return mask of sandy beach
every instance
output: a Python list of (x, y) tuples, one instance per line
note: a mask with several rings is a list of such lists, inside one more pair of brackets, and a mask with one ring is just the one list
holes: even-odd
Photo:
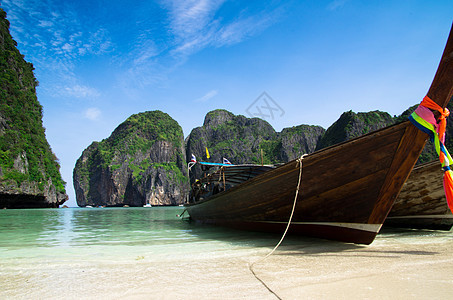
[(203, 248), (187, 251), (182, 245), (178, 255), (166, 254), (164, 248), (158, 254), (145, 247), (131, 247), (121, 250), (129, 253), (119, 258), (115, 253), (107, 253), (99, 247), (91, 256), (81, 253), (83, 249), (62, 249), (66, 253), (56, 253), (54, 257), (49, 253), (43, 253), (40, 257), (0, 260), (0, 298), (5, 299), (278, 299), (250, 272), (249, 264), (259, 260), (253, 268), (258, 277), (279, 297), (285, 299), (451, 299), (453, 288), (453, 235), (449, 232), (443, 233), (424, 231), (406, 237), (389, 233), (380, 235), (371, 245), (365, 246), (305, 238), (299, 239), (291, 237), (280, 246), (276, 252), (264, 260), (260, 260), (271, 251), (272, 247), (244, 247), (240, 249), (216, 246), (211, 252)]

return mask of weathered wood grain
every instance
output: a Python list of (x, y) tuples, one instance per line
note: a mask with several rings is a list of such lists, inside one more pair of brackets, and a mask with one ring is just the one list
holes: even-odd
[(443, 187), (443, 171), (439, 162), (436, 161), (418, 166), (413, 170), (409, 178), (402, 189), (384, 224), (386, 226), (409, 228), (416, 228), (433, 229), (450, 230), (453, 225), (453, 215), (450, 210), (447, 203)]

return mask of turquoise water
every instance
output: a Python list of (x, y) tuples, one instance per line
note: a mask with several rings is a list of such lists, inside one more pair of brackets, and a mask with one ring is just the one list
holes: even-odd
[(129, 245), (170, 243), (183, 240), (191, 237), (189, 223), (179, 219), (176, 215), (182, 213), (183, 209), (175, 208), (111, 208), (95, 209), (69, 208), (67, 209), (41, 209), (19, 210), (6, 210), (0, 211), (0, 248), (10, 250), (21, 248), (48, 247), (76, 247), (100, 245)]
[(130, 249), (134, 248), (134, 253), (141, 252), (150, 252), (154, 255), (172, 255), (172, 253), (179, 253), (183, 250), (187, 253), (196, 252), (203, 248), (209, 251), (224, 249), (270, 246), (278, 240), (279, 236), (245, 232), (210, 226), (203, 226), (178, 217), (183, 211), (183, 207), (154, 207), (150, 208), (85, 208), (0, 210), (0, 254), (2, 259), (22, 257), (32, 257), (49, 255), (53, 257), (68, 255), (89, 255), (90, 252), (99, 251), (103, 252), (109, 259), (114, 256), (124, 257), (130, 255)]
[[(248, 267), (251, 262), (260, 261), (257, 268), (264, 279), (284, 294), (285, 289), (277, 288), (293, 280), (295, 288), (309, 280), (315, 283), (330, 281), (325, 278), (337, 278), (352, 265), (358, 278), (369, 271), (370, 262), (376, 270), (382, 265), (397, 270), (413, 265), (418, 265), (414, 272), (418, 272), (421, 265), (430, 264), (428, 269), (437, 271), (426, 278), (436, 284), (443, 281), (435, 276), (438, 272), (449, 275), (453, 261), (450, 250), (453, 245), (453, 232), (413, 230), (383, 230), (370, 246), (356, 245), (303, 237), (286, 237), (278, 251), (265, 261), (261, 261), (280, 240), (280, 235), (240, 231), (212, 226), (204, 226), (181, 219), (177, 216), (183, 212), (182, 207), (154, 207), (150, 208), (79, 208), (55, 209), (0, 210), (0, 299), (219, 299), (275, 299), (252, 274)], [(427, 272), (414, 273), (415, 278), (423, 278)], [(406, 271), (397, 279), (405, 282), (407, 277)], [(435, 269), (431, 265), (432, 260), (437, 263)], [(450, 291), (449, 286), (444, 289)]]
[[(177, 247), (185, 247), (197, 251), (201, 245), (209, 250), (225, 247), (231, 249), (236, 249), (252, 247), (273, 247), (281, 236), (262, 233), (240, 231), (213, 226), (200, 225), (178, 217), (185, 209), (181, 207), (153, 207), (151, 208), (84, 208), (0, 210), (0, 253), (2, 258), (13, 257), (19, 252), (23, 254), (34, 255), (47, 249), (51, 249), (57, 252), (62, 249), (77, 249), (103, 247), (114, 253), (114, 248), (124, 247), (144, 247), (157, 250), (164, 248), (167, 254)], [(377, 241), (383, 243), (395, 242), (422, 243), (424, 238), (453, 238), (453, 232), (412, 230), (384, 229), (378, 236)], [(291, 245), (302, 244), (306, 245), (324, 243), (337, 243), (314, 239), (297, 237), (287, 237), (285, 243)]]

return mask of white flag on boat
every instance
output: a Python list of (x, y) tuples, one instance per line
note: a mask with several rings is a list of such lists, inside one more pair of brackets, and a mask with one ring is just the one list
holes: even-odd
[(192, 162), (197, 162), (195, 155), (192, 154), (191, 161)]
[(231, 163), (228, 159), (224, 158), (223, 159), (223, 164), (231, 164)]

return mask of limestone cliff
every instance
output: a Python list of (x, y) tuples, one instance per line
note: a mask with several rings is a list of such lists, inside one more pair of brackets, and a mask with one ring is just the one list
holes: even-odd
[(125, 205), (134, 206), (141, 206), (148, 203), (152, 205), (177, 205), (182, 203), (188, 191), (187, 169), (184, 148), (183, 132), (179, 124), (166, 114), (160, 111), (150, 111), (133, 115), (115, 129), (110, 137), (100, 142), (94, 142), (85, 150), (77, 161), (73, 174), (74, 187), (76, 192), (76, 198), (78, 206), (121, 206)]
[[(406, 120), (410, 110), (397, 117), (391, 117), (388, 113), (377, 111), (362, 113), (345, 112), (327, 131), (320, 126), (302, 125), (284, 129), (277, 133), (268, 122), (257, 118), (248, 118), (220, 109), (208, 112), (202, 126), (194, 128), (186, 139), (184, 148), (182, 129), (168, 114), (159, 111), (149, 112), (133, 115), (115, 129), (110, 137), (100, 142), (94, 142), (85, 150), (77, 162), (74, 171), (74, 185), (79, 206), (93, 205), (120, 206), (126, 205), (140, 206), (146, 203), (153, 205), (173, 205), (182, 203), (189, 189), (187, 178), (187, 162), (193, 153), (199, 161), (222, 162), (223, 156), (235, 164), (272, 164), (285, 163), (302, 155), (373, 131), (400, 121)], [(201, 168), (198, 164), (191, 171), (191, 182), (202, 175)], [(207, 158), (206, 148), (211, 156)], [(0, 129), (3, 124), (0, 118)], [(17, 165), (22, 165), (18, 160)]]
[(363, 113), (356, 113), (349, 111), (342, 114), (339, 119), (330, 126), (322, 137), (317, 145), (316, 150), (317, 150), (342, 142), (346, 141), (352, 138), (357, 137), (372, 131), (394, 124), (395, 120), (392, 116), (385, 112), (378, 111), (374, 111)]
[(284, 128), (278, 135), (278, 137), (281, 142), (281, 147), (279, 159), (283, 162), (287, 162), (297, 158), (303, 154), (307, 154), (311, 153), (315, 151), (317, 145), (324, 134), (326, 130), (320, 126), (306, 125), (301, 125), (288, 128)]
[(16, 47), (17, 45), (9, 33), (9, 24), (4, 11), (0, 8), (0, 208), (57, 207), (68, 199), (65, 190), (65, 183), (61, 177), (58, 160), (52, 152), (45, 135), (45, 130), (42, 123), (42, 107), (37, 99), (36, 92), (37, 82), (33, 73), (33, 65), (25, 61), (23, 56)]
[[(193, 153), (199, 160), (214, 162), (222, 162), (223, 157), (227, 158), (232, 164), (245, 164), (249, 163), (258, 164), (274, 164), (283, 163), (300, 156), (301, 154), (313, 152), (319, 139), (325, 130), (321, 127), (317, 126), (302, 125), (285, 129), (281, 132), (276, 132), (272, 126), (267, 122), (258, 118), (247, 118), (241, 115), (237, 116), (228, 111), (219, 109), (209, 112), (206, 116), (202, 127), (194, 128), (186, 140), (186, 154), (189, 159)], [(197, 178), (201, 175), (201, 169), (197, 166), (191, 170), (191, 181)], [(206, 156), (206, 147), (210, 155), (209, 160)]]
[(210, 161), (217, 162), (222, 162), (222, 156), (233, 161), (237, 164), (250, 163), (261, 163), (260, 150), (266, 142), (274, 140), (277, 135), (275, 131), (269, 123), (261, 119), (255, 118), (247, 118), (241, 115), (237, 116), (228, 111), (219, 109), (210, 112), (206, 115), (203, 126), (194, 128), (187, 139), (186, 153), (189, 158), (192, 153), (200, 158), (206, 159), (206, 147), (211, 155)]

